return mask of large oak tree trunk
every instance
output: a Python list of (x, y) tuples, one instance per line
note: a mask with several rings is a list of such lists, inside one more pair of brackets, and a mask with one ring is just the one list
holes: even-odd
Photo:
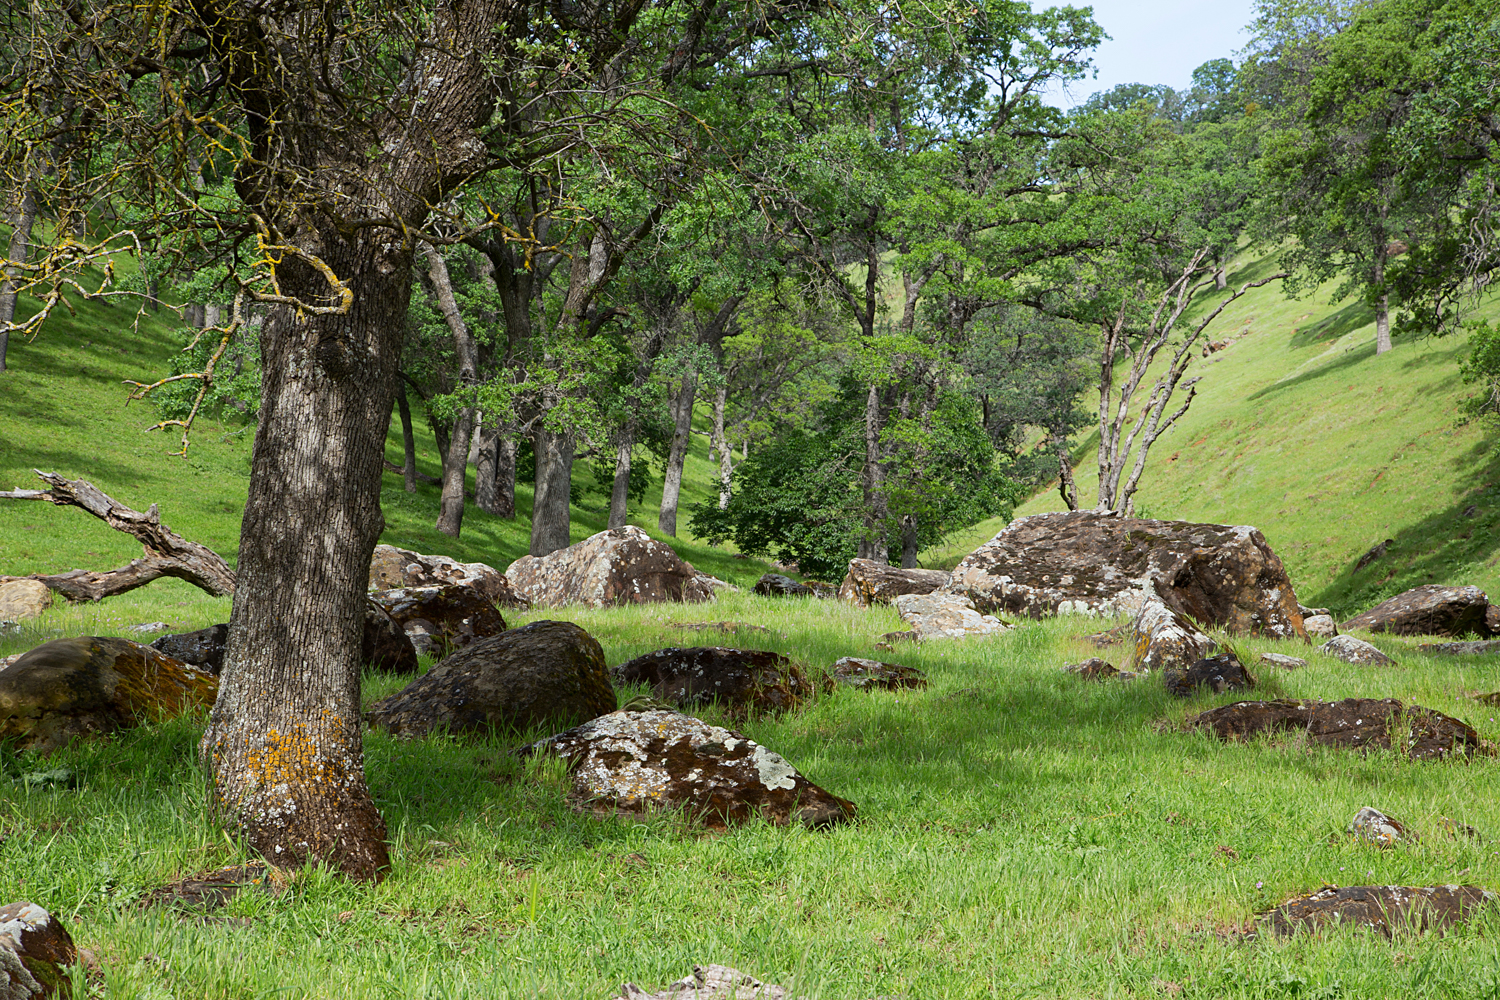
[[(298, 316), (291, 308), (277, 307), (261, 328), (262, 398), (241, 535), (236, 588), (220, 692), (200, 749), (212, 767), (218, 802), (256, 850), (278, 867), (294, 867), (313, 857), (356, 878), (381, 878), (388, 866), (386, 831), (364, 779), (360, 711), (360, 648), (368, 566), (383, 525), (379, 483), (411, 278), (411, 262), (387, 236), (334, 247), (323, 247), (321, 257), (352, 285), (352, 305), (346, 314)], [(326, 300), (326, 287), (309, 267), (285, 261), (277, 270), (282, 286), (306, 301)]]
[(575, 445), (573, 435), (568, 431), (552, 432), (539, 424), (533, 432), (536, 466), (531, 538), (529, 553), (534, 556), (542, 556), (567, 547), (570, 543), (570, 502), (571, 476)]
[(691, 438), (692, 413), (696, 395), (697, 377), (696, 372), (688, 371), (684, 376), (679, 391), (672, 404), (675, 427), (664, 476), (663, 493), (658, 522), (659, 530), (673, 537), (677, 535), (677, 515), (684, 466)]

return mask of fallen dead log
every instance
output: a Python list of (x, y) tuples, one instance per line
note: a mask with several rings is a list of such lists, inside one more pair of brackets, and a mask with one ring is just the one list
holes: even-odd
[(0, 491), (0, 499), (48, 501), (56, 505), (78, 507), (139, 540), (143, 544), (144, 556), (116, 570), (101, 572), (74, 570), (56, 575), (34, 574), (28, 577), (0, 577), (0, 581), (19, 579), (35, 579), (74, 602), (95, 601), (140, 587), (160, 577), (169, 576), (184, 580), (218, 597), (234, 593), (235, 575), (226, 562), (210, 548), (179, 536), (161, 523), (156, 503), (143, 513), (118, 502), (86, 480), (66, 480), (62, 475), (33, 470), (50, 488), (46, 490), (23, 490)]

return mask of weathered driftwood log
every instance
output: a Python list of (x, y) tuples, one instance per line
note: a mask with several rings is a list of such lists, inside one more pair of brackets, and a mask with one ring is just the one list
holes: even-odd
[(43, 500), (61, 506), (77, 506), (143, 543), (144, 555), (121, 568), (105, 572), (74, 570), (56, 575), (34, 574), (29, 577), (0, 577), (4, 580), (27, 578), (37, 580), (72, 601), (95, 601), (134, 589), (165, 575), (180, 578), (218, 597), (234, 593), (235, 574), (218, 554), (200, 544), (183, 538), (161, 523), (156, 503), (143, 513), (121, 504), (84, 479), (68, 481), (59, 474), (33, 470), (51, 489), (0, 491), (0, 499)]

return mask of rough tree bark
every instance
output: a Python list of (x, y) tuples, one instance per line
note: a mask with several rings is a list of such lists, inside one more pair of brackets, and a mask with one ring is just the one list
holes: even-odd
[(1059, 459), (1059, 492), (1069, 511), (1078, 510), (1078, 491), (1071, 464), (1071, 457), (1066, 435), (1062, 430), (1054, 428), (1051, 432), (1050, 437)]
[[(15, 216), (6, 259), (17, 264), (24, 264), (28, 259), (37, 206), (35, 192), (29, 178), (23, 178), (19, 202)], [(0, 371), (5, 371), (10, 325), (14, 319), (17, 298), (14, 267), (7, 267), (0, 281)]]
[(403, 436), (403, 475), (405, 492), (415, 493), (417, 489), (417, 477), (414, 433), (410, 408), (404, 385), (398, 379), (396, 396)]
[(632, 454), (635, 441), (636, 422), (632, 417), (619, 431), (616, 446), (617, 461), (612, 488), (607, 526), (611, 529), (625, 526), (628, 518), (628, 503), (629, 481), (632, 464)]
[(725, 413), (727, 405), (727, 386), (721, 382), (715, 390), (712, 415), (711, 447), (717, 459), (719, 478), (719, 501), (718, 506), (722, 510), (727, 508), (731, 495), (732, 456), (726, 433), (725, 422)]
[(0, 499), (42, 500), (61, 506), (75, 506), (105, 521), (109, 526), (141, 540), (145, 555), (126, 566), (109, 572), (72, 571), (58, 575), (37, 574), (30, 576), (74, 602), (99, 600), (135, 589), (163, 576), (180, 578), (218, 597), (235, 593), (235, 574), (219, 555), (201, 544), (182, 538), (160, 522), (156, 503), (143, 513), (121, 504), (85, 480), (67, 480), (59, 474), (33, 471), (52, 488), (45, 490), (17, 490), (0, 492)]
[[(453, 338), (458, 369), (455, 379), (457, 392), (470, 391), (478, 379), (477, 345), (459, 309), (446, 263), (440, 252), (429, 244), (423, 244), (421, 251), (433, 298)], [(466, 405), (457, 412), (443, 457), (443, 482), (436, 530), (455, 538), (460, 536), (464, 512), (465, 480), (474, 421), (474, 408)]]
[(543, 427), (539, 421), (532, 433), (536, 459), (536, 473), (530, 545), (530, 555), (542, 556), (566, 547), (570, 544), (570, 499), (571, 475), (575, 446), (573, 434), (569, 431), (554, 432)]

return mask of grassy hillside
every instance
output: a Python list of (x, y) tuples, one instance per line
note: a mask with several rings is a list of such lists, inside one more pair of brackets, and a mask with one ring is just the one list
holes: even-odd
[[(1288, 301), (1275, 283), (1250, 293), (1230, 307), (1209, 329), (1209, 339), (1234, 341), (1227, 350), (1196, 359), (1188, 374), (1203, 376), (1190, 412), (1153, 448), (1136, 504), (1144, 516), (1253, 525), (1260, 528), (1287, 565), (1301, 601), (1352, 614), (1405, 589), (1424, 583), (1476, 584), (1500, 601), (1500, 437), (1493, 428), (1458, 425), (1458, 403), (1467, 393), (1455, 366), (1467, 349), (1466, 337), (1420, 340), (1398, 338), (1392, 352), (1375, 357), (1373, 314), (1358, 303), (1329, 304), (1326, 294)], [(1097, 496), (1097, 427), (1074, 440), (1080, 502), (1091, 507)], [(1003, 524), (991, 520), (925, 556), (924, 561), (949, 566)], [(1065, 509), (1053, 486), (1017, 510), (1018, 515)], [(1373, 545), (1390, 538), (1386, 554), (1357, 572), (1354, 565)], [(1264, 273), (1269, 265), (1254, 261), (1230, 277), (1241, 283)], [(1097, 413), (1097, 396), (1085, 406)]]

